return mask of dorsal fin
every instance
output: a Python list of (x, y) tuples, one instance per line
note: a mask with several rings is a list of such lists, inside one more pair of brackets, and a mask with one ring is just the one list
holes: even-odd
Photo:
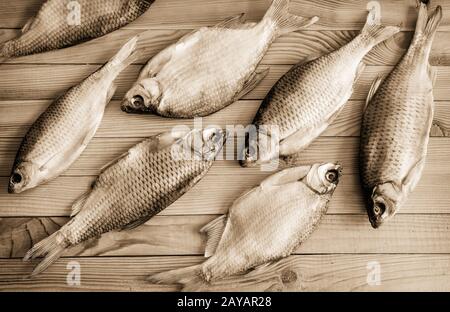
[(270, 68), (268, 67), (263, 67), (265, 68), (260, 68), (255, 71), (244, 85), (242, 90), (241, 91), (237, 96), (236, 100), (240, 99), (249, 93), (257, 86), (258, 86), (261, 81), (266, 77), (269, 72)]
[(199, 232), (206, 234), (207, 238), (204, 257), (211, 257), (215, 252), (218, 245), (220, 241), (227, 221), (227, 215), (222, 215), (209, 223), (202, 228)]
[(31, 18), (30, 18), (22, 28), (21, 30), (22, 34), (26, 33), (28, 31), (32, 28), (33, 23), (35, 20), (35, 18), (33, 17)]
[(91, 191), (92, 190), (89, 190), (78, 198), (74, 203), (72, 206), (72, 211), (70, 217), (74, 217), (76, 215), (83, 209)]
[(230, 17), (219, 23), (214, 26), (214, 27), (219, 28), (239, 28), (239, 26), (245, 23), (245, 13), (241, 13), (241, 14), (234, 16)]
[(384, 79), (384, 77), (382, 76), (378, 76), (374, 81), (371, 86), (365, 103), (364, 109), (363, 111), (365, 112), (370, 102), (380, 86)]

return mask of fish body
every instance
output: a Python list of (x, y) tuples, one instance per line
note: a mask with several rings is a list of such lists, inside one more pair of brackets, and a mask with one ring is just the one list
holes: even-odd
[(388, 218), (394, 215), (406, 200), (420, 179), (425, 161), (434, 112), (433, 87), (436, 72), (429, 64), (429, 56), (433, 39), (439, 24), (442, 19), (442, 10), (440, 6), (428, 17), (427, 6), (421, 2), (415, 34), (409, 49), (401, 61), (387, 77), (384, 81), (380, 78), (375, 81), (371, 89), (364, 114), (361, 132), (360, 166), (361, 177), (367, 200), (367, 210), (372, 227), (377, 228)]
[(106, 64), (96, 72), (91, 75), (78, 85), (70, 89), (51, 104), (36, 120), (26, 134), (20, 146), (13, 166), (8, 189), (9, 193), (19, 193), (54, 179), (67, 169), (78, 157), (84, 150), (94, 135), (101, 122), (106, 107), (115, 92), (114, 80), (133, 60), (136, 56), (135, 50), (138, 38), (134, 37), (122, 47), (120, 51)]
[[(399, 31), (398, 27), (386, 27), (373, 23), (372, 12), (368, 16), (367, 22), (362, 32), (349, 43), (338, 50), (310, 61), (303, 62), (295, 66), (279, 80), (269, 93), (263, 102), (253, 122), (260, 134), (247, 138), (246, 146), (241, 157), (241, 166), (249, 166), (270, 162), (280, 156), (288, 156), (303, 150), (326, 129), (339, 113), (352, 94), (354, 84), (364, 67), (362, 61), (365, 55), (377, 44), (392, 36)], [(279, 144), (279, 149), (265, 150), (258, 142), (273, 141)]]
[(81, 42), (96, 38), (104, 35), (122, 27), (133, 21), (145, 12), (152, 5), (153, 0), (79, 0), (75, 1), (55, 0), (47, 0), (42, 6), (36, 16), (30, 20), (24, 27), (20, 36), (7, 42), (0, 46), (0, 57), (9, 58), (22, 56), (39, 53), (71, 46)]
[(160, 273), (150, 277), (149, 281), (156, 283), (169, 284), (181, 284), (185, 286), (184, 290), (197, 290), (206, 285), (227, 277), (241, 273), (256, 267), (288, 256), (303, 242), (310, 236), (327, 210), (329, 202), (341, 176), (341, 165), (329, 164), (316, 164), (312, 166), (303, 166), (284, 170), (269, 177), (258, 186), (243, 195), (234, 202), (227, 215), (220, 217), (204, 227), (201, 231), (207, 235), (207, 241), (205, 255), (208, 259), (203, 263), (197, 266)]
[[(40, 273), (56, 260), (66, 248), (76, 245), (107, 232), (115, 230), (132, 229), (144, 223), (174, 202), (197, 183), (208, 171), (212, 165), (215, 157), (220, 151), (225, 139), (224, 133), (219, 129), (211, 128), (203, 131), (199, 130), (171, 132), (152, 137), (136, 145), (123, 155), (104, 167), (89, 191), (73, 204), (73, 218), (59, 230), (33, 247), (25, 256), (25, 260), (41, 256), (46, 256), (42, 262), (34, 269), (33, 275)], [(181, 157), (186, 148), (192, 146), (191, 142), (195, 136), (199, 136), (200, 145), (196, 145), (193, 152), (187, 157)]]
[(186, 36), (176, 43), (167, 48), (151, 59), (141, 72), (138, 80), (126, 95), (122, 105), (124, 111), (132, 113), (152, 113), (167, 117), (190, 118), (209, 115), (232, 103), (255, 87), (267, 73), (267, 71), (257, 71), (257, 67), (273, 41), (280, 35), (307, 27), (317, 21), (316, 17), (308, 19), (288, 14), (288, 0), (274, 0), (272, 5), (261, 22), (257, 23), (243, 23), (240, 16), (228, 20), (214, 27), (205, 27)]

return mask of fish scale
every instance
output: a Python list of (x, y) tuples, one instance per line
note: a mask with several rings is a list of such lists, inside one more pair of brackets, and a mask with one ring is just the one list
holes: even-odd
[(212, 146), (205, 150), (206, 144), (212, 140), (209, 135), (204, 141), (203, 152), (211, 152), (210, 157), (199, 159), (174, 159), (172, 152), (175, 145), (182, 147), (189, 143), (192, 136), (200, 130), (187, 131), (180, 136), (174, 136), (170, 133), (166, 133), (152, 137), (138, 144), (105, 168), (93, 184), (87, 195), (80, 198), (74, 205), (74, 217), (58, 231), (34, 246), (28, 253), (26, 258), (42, 255), (47, 256), (35, 270), (34, 274), (41, 272), (58, 258), (65, 248), (76, 245), (110, 231), (123, 229), (134, 222), (138, 225), (146, 221), (167, 207), (195, 185), (210, 169), (216, 156), (220, 151), (224, 142), (224, 134), (220, 129), (206, 129), (201, 133), (219, 133), (223, 140), (214, 141)]
[(367, 210), (370, 222), (375, 229), (389, 218), (396, 214), (400, 207), (404, 204), (419, 181), (424, 167), (434, 111), (433, 86), (436, 75), (434, 70), (429, 64), (429, 56), (435, 33), (442, 18), (442, 8), (438, 5), (431, 15), (428, 15), (427, 5), (421, 2), (414, 36), (407, 52), (393, 70), (384, 80), (380, 77), (375, 81), (369, 93), (361, 127), (360, 168), (360, 174), (367, 202)]
[(15, 57), (44, 52), (69, 46), (88, 40), (99, 37), (122, 27), (133, 21), (145, 12), (152, 5), (153, 0), (78, 0), (75, 2), (79, 5), (81, 16), (81, 25), (70, 25), (68, 22), (71, 12), (67, 6), (70, 1), (54, 0), (47, 0), (42, 6), (35, 18), (31, 21), (30, 28), (19, 37), (15, 39), (11, 40), (0, 46), (0, 57)]
[(67, 169), (80, 155), (94, 135), (101, 121), (106, 106), (109, 102), (115, 89), (113, 82), (116, 78), (136, 57), (135, 49), (137, 44), (137, 37), (134, 37), (125, 44), (111, 60), (79, 84), (71, 88), (49, 105), (47, 109), (40, 115), (30, 128), (22, 141), (15, 159), (8, 188), (9, 192), (18, 193), (37, 186), (55, 178)]
[(304, 166), (286, 169), (267, 178), (256, 187), (242, 195), (233, 203), (226, 215), (214, 220), (202, 228), (201, 232), (206, 234), (205, 262), (195, 266), (159, 273), (149, 277), (149, 281), (162, 284), (182, 284), (185, 290), (202, 290), (226, 277), (228, 282), (232, 276), (244, 273), (250, 269), (276, 261), (291, 254), (298, 246), (308, 238), (315, 229), (328, 208), (329, 202), (342, 174), (340, 166), (335, 164), (316, 164), (312, 166)]
[(191, 118), (199, 116), (206, 116), (216, 112), (239, 99), (243, 94), (247, 93), (261, 81), (267, 72), (257, 72), (257, 68), (273, 41), (281, 35), (305, 28), (316, 22), (318, 17), (305, 18), (289, 14), (289, 0), (274, 0), (264, 17), (259, 23), (244, 23), (241, 16), (229, 19), (213, 27), (205, 27), (185, 36), (153, 57), (142, 70), (138, 80), (127, 93), (122, 104), (122, 109), (127, 112), (154, 113), (166, 117)]
[[(320, 57), (311, 56), (295, 66), (279, 79), (270, 91), (262, 103), (254, 119), (253, 123), (260, 132), (260, 136), (253, 136), (247, 135), (246, 146), (243, 150), (241, 165), (245, 167), (267, 163), (281, 156), (286, 157), (302, 151), (332, 123), (351, 96), (354, 83), (361, 73), (363, 68), (362, 61), (366, 54), (376, 45), (397, 33), (400, 28), (371, 23), (374, 12), (369, 12), (366, 24), (359, 35), (350, 42), (336, 51)], [(269, 138), (273, 143), (268, 146), (278, 143), (280, 149), (265, 149), (263, 143)], [(277, 129), (270, 128), (266, 134), (263, 127), (277, 127)], [(273, 130), (278, 130), (278, 138), (273, 135)], [(276, 138), (279, 142), (273, 142)]]

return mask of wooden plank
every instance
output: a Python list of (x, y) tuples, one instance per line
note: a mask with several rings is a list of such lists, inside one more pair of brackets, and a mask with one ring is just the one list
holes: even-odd
[[(376, 230), (372, 229), (366, 216), (362, 215), (326, 215), (318, 228), (305, 243), (298, 248), (295, 253), (308, 254), (338, 253), (342, 254), (351, 253), (450, 253), (449, 237), (450, 215), (446, 214), (438, 215), (409, 215), (401, 214), (396, 216), (380, 228)], [(137, 256), (160, 255), (201, 255), (204, 251), (204, 237), (198, 232), (202, 227), (218, 216), (212, 215), (201, 215), (197, 216), (156, 216), (144, 225), (130, 231), (110, 232), (105, 234), (98, 240), (90, 241), (67, 250), (63, 255), (70, 256)], [(68, 220), (60, 218), (8, 218), (1, 219), (0, 232), (0, 258), (22, 257), (32, 244), (41, 240), (56, 230), (58, 226)]]
[[(121, 29), (106, 36), (66, 49), (7, 60), (4, 62), (13, 63), (31, 63), (36, 64), (41, 63), (64, 64), (103, 64), (109, 60), (130, 37), (140, 34), (139, 47), (145, 49), (143, 56), (134, 64), (143, 64), (161, 50), (177, 41), (181, 37), (192, 30), (178, 30), (166, 29), (145, 31), (139, 30)], [(293, 65), (303, 60), (309, 55), (326, 54), (339, 48), (353, 39), (360, 31), (338, 31), (308, 31), (298, 32), (283, 36), (274, 42), (263, 60), (261, 64)], [(401, 32), (375, 47), (366, 57), (364, 62), (369, 65), (396, 65), (408, 47), (412, 36), (412, 32)], [(450, 32), (438, 32), (434, 41), (429, 62), (434, 65), (450, 65), (450, 52), (446, 42), (450, 41)], [(13, 38), (19, 35), (19, 30), (0, 29), (0, 43)]]
[[(0, 178), (0, 217), (29, 216), (37, 217), (42, 216), (69, 216), (73, 202), (87, 190), (94, 177), (62, 177), (43, 186), (18, 195), (7, 194), (7, 188), (8, 178)], [(162, 215), (186, 215), (219, 214), (225, 213), (239, 195), (261, 182), (268, 173), (262, 174), (246, 174), (244, 169), (239, 175), (224, 175), (209, 174), (190, 191), (169, 207), (159, 214)], [(412, 214), (435, 214), (450, 213), (450, 197), (448, 185), (450, 174), (425, 174), (414, 192), (399, 213)], [(333, 197), (328, 214), (358, 214), (365, 215), (365, 203), (360, 188), (359, 175), (345, 175)], [(430, 189), (434, 194), (430, 197)], [(211, 191), (212, 187), (218, 191)]]
[[(120, 101), (113, 100), (106, 109), (105, 115), (96, 136), (98, 138), (143, 137), (154, 135), (166, 131), (171, 131), (174, 127), (182, 124), (190, 127), (194, 127), (194, 121), (164, 118), (154, 115), (125, 114), (120, 109)], [(21, 101), (0, 101), (0, 137), (19, 138), (24, 136), (39, 114), (44, 111), (52, 100), (23, 100)], [(217, 113), (202, 119), (203, 126), (214, 125), (222, 127), (237, 125), (247, 126), (252, 123), (254, 116), (258, 110), (261, 102), (260, 100), (243, 100), (235, 103)], [(325, 137), (338, 136), (359, 136), (362, 113), (364, 101), (352, 101), (345, 106), (343, 111), (327, 130), (321, 135)], [(444, 136), (450, 127), (450, 102), (437, 100), (436, 105), (435, 120), (443, 127), (445, 131), (434, 131), (431, 136)]]
[[(261, 273), (254, 272), (244, 277), (235, 278), (233, 285), (223, 282), (208, 289), (210, 290), (258, 291), (450, 291), (450, 255), (391, 255), (375, 254), (373, 255), (312, 255), (292, 256), (285, 259)], [(178, 290), (177, 286), (152, 285), (144, 281), (147, 276), (158, 272), (197, 264), (204, 260), (201, 256), (187, 256), (185, 257), (146, 257), (118, 258), (114, 257), (98, 258), (70, 258), (60, 259), (44, 273), (31, 280), (23, 277), (32, 272), (32, 266), (17, 259), (0, 260), (0, 291), (162, 291), (171, 291)], [(77, 286), (69, 286), (66, 279), (71, 270), (69, 264), (72, 260), (79, 262), (81, 284)], [(367, 284), (368, 275), (373, 269), (367, 266), (374, 261), (381, 266), (380, 285)]]
[[(25, 64), (0, 64), (0, 70), (2, 74), (0, 77), (0, 100), (54, 99), (59, 95), (69, 88), (77, 84), (97, 69), (99, 65), (59, 65)], [(356, 100), (365, 100), (370, 87), (376, 77), (387, 74), (392, 70), (392, 66), (368, 66), (355, 86), (355, 90), (351, 99)], [(270, 67), (270, 72), (266, 77), (254, 90), (243, 98), (249, 100), (263, 99), (268, 92), (278, 79), (290, 69), (291, 65), (274, 65)], [(116, 80), (118, 88), (114, 98), (121, 100), (125, 94), (136, 80), (141, 67), (140, 65), (130, 65)], [(450, 67), (437, 67), (438, 73), (436, 84), (434, 88), (435, 100), (446, 100), (450, 99)], [(41, 78), (45, 74), (45, 81)]]
[[(338, 161), (344, 165), (345, 174), (357, 174), (359, 147), (359, 138), (353, 137), (339, 137), (335, 138), (327, 137), (321, 137), (312, 143), (310, 147), (290, 160), (291, 164), (308, 164), (327, 161), (333, 162)], [(64, 175), (69, 176), (92, 175), (97, 175), (102, 166), (117, 157), (142, 140), (144, 138), (94, 138), (80, 157), (68, 170)], [(448, 155), (450, 152), (450, 141), (446, 138), (431, 138), (428, 150), (427, 164), (424, 172), (427, 174), (449, 174), (450, 170), (450, 159)], [(9, 176), (15, 155), (21, 140), (17, 138), (0, 138), (0, 177)], [(244, 169), (240, 167), (237, 161), (231, 160), (217, 160), (210, 172), (212, 174), (224, 175), (261, 174), (266, 174), (257, 167)], [(286, 164), (280, 163), (280, 168)]]
[[(249, 20), (260, 20), (270, 5), (271, 0), (230, 0), (226, 1), (218, 0), (205, 1), (201, 0), (188, 0), (184, 1), (172, 0), (157, 0), (146, 13), (126, 28), (131, 29), (166, 28), (195, 28), (201, 26), (213, 25), (228, 17), (242, 13), (246, 13)], [(294, 14), (305, 16), (319, 15), (322, 19), (311, 29), (354, 29), (358, 30), (363, 27), (367, 14), (367, 1), (361, 0), (343, 2), (337, 1), (318, 0), (313, 2), (305, 0), (293, 0), (289, 10)], [(401, 25), (403, 29), (413, 29), (417, 18), (416, 4), (415, 0), (380, 0), (382, 21), (386, 25)], [(0, 3), (0, 15), (2, 19), (0, 23), (0, 28), (21, 28), (30, 17), (34, 16), (43, 0), (20, 0), (11, 4), (7, 2)], [(432, 5), (442, 5), (444, 13), (444, 18), (441, 29), (446, 30), (450, 29), (450, 4), (448, 0), (435, 0)]]

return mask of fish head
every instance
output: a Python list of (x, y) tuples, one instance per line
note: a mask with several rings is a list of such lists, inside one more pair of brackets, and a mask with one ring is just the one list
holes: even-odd
[(195, 157), (196, 159), (200, 159), (206, 161), (212, 161), (218, 154), (221, 150), (227, 139), (229, 135), (228, 131), (222, 129), (218, 127), (208, 127), (204, 129), (195, 129), (189, 132), (185, 137), (182, 144), (185, 151), (185, 153), (187, 149), (188, 154)]
[(373, 228), (378, 228), (389, 218), (395, 215), (401, 205), (403, 196), (396, 186), (392, 183), (385, 183), (377, 186), (373, 188), (372, 195), (368, 198), (368, 202), (367, 209), (369, 220)]
[(252, 137), (252, 136), (247, 133), (245, 139), (245, 144), (240, 154), (239, 162), (242, 167), (246, 168), (255, 167), (258, 163), (258, 143), (257, 139)]
[(157, 112), (161, 96), (161, 91), (160, 86), (156, 79), (152, 78), (148, 78), (139, 81), (133, 85), (133, 86), (126, 94), (121, 104), (122, 111), (129, 113), (153, 113)]
[(44, 182), (45, 178), (40, 170), (39, 166), (31, 162), (19, 162), (13, 169), (9, 180), (8, 193), (14, 194), (13, 193), (17, 194), (27, 190), (35, 187), (40, 184)]
[(239, 160), (241, 167), (255, 167), (255, 166), (269, 163), (279, 157), (279, 140), (278, 129), (271, 126), (258, 126), (258, 129), (254, 128), (249, 129), (246, 134), (244, 147), (241, 151)]
[(323, 164), (316, 164), (312, 166), (309, 172), (306, 177), (306, 183), (313, 189), (320, 194), (332, 194), (336, 188), (342, 175), (342, 167), (340, 164), (330, 163)]

